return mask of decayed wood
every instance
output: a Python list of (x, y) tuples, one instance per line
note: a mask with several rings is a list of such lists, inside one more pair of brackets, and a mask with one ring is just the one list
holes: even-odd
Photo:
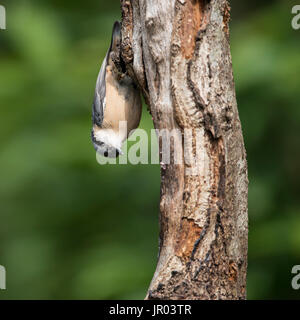
[[(122, 16), (122, 40), (121, 53), (129, 74), (134, 79), (141, 90), (152, 113), (155, 129), (176, 129), (171, 152), (175, 152), (185, 146), (185, 160), (198, 155), (200, 160), (196, 164), (190, 163), (177, 164), (173, 163), (161, 166), (160, 230), (160, 247), (158, 264), (147, 295), (147, 299), (244, 299), (246, 295), (247, 243), (248, 224), (247, 211), (247, 166), (241, 127), (237, 108), (229, 42), (229, 8), (227, 0), (121, 0)], [(190, 130), (190, 136), (181, 136), (186, 129)]]

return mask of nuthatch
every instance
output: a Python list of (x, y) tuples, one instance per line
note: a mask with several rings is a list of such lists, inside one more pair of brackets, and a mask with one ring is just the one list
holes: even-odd
[[(106, 157), (114, 158), (121, 154), (122, 143), (126, 140), (131, 132), (138, 127), (140, 121), (142, 106), (140, 94), (134, 83), (124, 70), (124, 63), (120, 56), (121, 27), (119, 22), (115, 22), (113, 30), (111, 43), (101, 67), (97, 80), (92, 113), (93, 127), (91, 136), (94, 147), (98, 153)], [(127, 127), (125, 130), (119, 129), (119, 122), (126, 121)]]

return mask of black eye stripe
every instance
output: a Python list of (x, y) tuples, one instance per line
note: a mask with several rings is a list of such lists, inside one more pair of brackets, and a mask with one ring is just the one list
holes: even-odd
[(93, 143), (98, 144), (96, 145), (100, 146), (104, 145), (104, 143), (100, 141), (96, 140), (95, 135), (94, 137), (94, 133), (92, 130), (91, 134), (91, 138)]
[(95, 132), (91, 131), (91, 136), (92, 142), (96, 143), (96, 139), (95, 138), (94, 133)]

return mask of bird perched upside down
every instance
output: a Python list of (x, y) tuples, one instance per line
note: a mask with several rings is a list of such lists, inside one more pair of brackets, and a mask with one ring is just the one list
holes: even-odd
[[(139, 91), (132, 80), (120, 65), (122, 62), (120, 56), (121, 26), (119, 22), (115, 22), (110, 46), (101, 67), (96, 84), (95, 94), (92, 113), (93, 127), (91, 136), (94, 147), (98, 153), (106, 157), (114, 158), (123, 153), (121, 150), (122, 144), (139, 124), (141, 116), (142, 105)], [(120, 123), (126, 121), (127, 128), (122, 125), (120, 129)]]

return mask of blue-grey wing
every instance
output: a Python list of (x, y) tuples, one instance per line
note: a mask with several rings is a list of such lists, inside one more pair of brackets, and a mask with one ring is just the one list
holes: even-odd
[(108, 51), (103, 62), (99, 73), (98, 76), (96, 84), (94, 100), (93, 105), (93, 123), (100, 127), (102, 126), (103, 119), (104, 115), (105, 106), (106, 86), (106, 67), (107, 67), (109, 51)]
[(109, 62), (109, 56), (111, 51), (115, 49), (115, 45), (117, 41), (120, 41), (120, 35), (121, 29), (120, 24), (117, 20), (114, 24), (113, 29), (111, 43), (101, 67), (97, 80), (96, 84), (94, 100), (92, 114), (93, 119), (93, 123), (100, 127), (102, 126), (104, 114), (106, 103), (105, 99), (106, 95), (106, 76), (107, 66)]

